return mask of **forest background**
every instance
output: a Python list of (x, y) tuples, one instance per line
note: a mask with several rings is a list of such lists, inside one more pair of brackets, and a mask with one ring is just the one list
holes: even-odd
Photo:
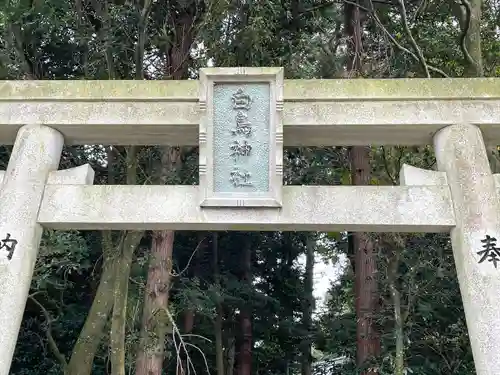
[[(234, 375), (412, 374), (419, 375), (471, 375), (475, 373), (449, 239), (445, 234), (414, 234), (256, 232), (46, 231), (44, 235), (11, 371), (15, 375), (57, 374), (80, 375), (98, 374), (175, 375), (195, 374)], [(133, 79), (141, 80), (196, 79), (199, 68), (207, 66), (282, 66), (287, 78), (426, 78), (500, 76), (500, 2), (496, 0), (217, 0), (2, 0), (0, 11), (0, 80)], [(435, 161), (431, 147), (365, 147), (286, 148), (284, 179), (286, 185), (397, 184), (402, 163), (433, 169)], [(64, 148), (60, 169), (90, 163), (96, 172), (95, 184), (197, 184), (197, 147), (116, 147), (112, 145), (89, 145)], [(335, 265), (342, 272), (328, 290), (322, 309), (315, 309), (313, 276), (318, 263)], [(11, 148), (2, 146), (0, 154), (1, 167), (5, 169)], [(498, 150), (489, 151), (493, 170), (497, 172)]]

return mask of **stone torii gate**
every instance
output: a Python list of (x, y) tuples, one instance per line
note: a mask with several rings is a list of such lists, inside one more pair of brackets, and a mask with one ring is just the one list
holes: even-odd
[[(199, 81), (6, 81), (0, 84), (0, 143), (14, 145), (7, 170), (0, 176), (0, 375), (8, 375), (25, 306), (43, 228), (66, 229), (278, 230), (296, 231), (450, 232), (477, 375), (497, 375), (500, 367), (500, 250), (495, 240), (500, 238), (500, 176), (491, 174), (485, 144), (500, 141), (500, 79), (284, 80), (282, 68), (212, 68), (201, 70)], [(401, 175), (401, 186), (282, 186), (283, 146), (366, 145), (419, 145), (434, 143), (439, 171), (428, 171), (404, 165)], [(200, 186), (93, 186), (93, 172), (89, 165), (57, 172), (63, 144), (164, 145), (200, 145)]]

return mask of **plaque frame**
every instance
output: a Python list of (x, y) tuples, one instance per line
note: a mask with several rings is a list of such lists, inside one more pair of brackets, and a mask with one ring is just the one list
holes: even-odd
[[(273, 207), (280, 208), (282, 204), (283, 166), (283, 88), (284, 72), (283, 68), (265, 67), (242, 67), (238, 68), (206, 68), (200, 69), (199, 86), (199, 109), (200, 113), (199, 136), (199, 161), (200, 207)], [(214, 192), (213, 142), (214, 138), (214, 105), (213, 101), (214, 87), (217, 83), (235, 84), (256, 83), (268, 83), (270, 88), (269, 123), (269, 190), (265, 192)]]

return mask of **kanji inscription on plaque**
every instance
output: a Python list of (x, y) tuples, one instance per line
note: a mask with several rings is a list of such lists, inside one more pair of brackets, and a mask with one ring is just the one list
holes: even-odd
[(281, 206), (282, 162), (283, 157), (281, 112), (282, 106), (282, 73), (281, 69), (257, 68), (247, 69), (243, 72), (228, 68), (205, 69), (201, 76), (200, 107), (204, 112), (200, 126), (200, 184), (203, 188), (202, 206), (228, 206), (233, 207), (250, 206), (277, 207)]

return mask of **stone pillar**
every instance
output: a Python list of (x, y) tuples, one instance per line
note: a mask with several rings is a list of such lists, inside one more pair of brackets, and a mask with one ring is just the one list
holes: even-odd
[(450, 232), (455, 261), (477, 375), (498, 375), (500, 368), (500, 296), (500, 205), (494, 180), (489, 164), (486, 150), (480, 129), (472, 125), (465, 124), (449, 126), (441, 130), (435, 135), (434, 140), (438, 169), (446, 173), (453, 200), (457, 226)]
[(55, 130), (45, 126), (36, 126), (26, 125), (19, 130), (2, 184), (0, 188), (0, 353), (0, 375), (8, 375), (10, 368), (27, 299), (42, 232), (42, 228), (37, 222), (38, 213), (48, 176), (51, 171), (57, 170), (64, 142), (62, 135)]

